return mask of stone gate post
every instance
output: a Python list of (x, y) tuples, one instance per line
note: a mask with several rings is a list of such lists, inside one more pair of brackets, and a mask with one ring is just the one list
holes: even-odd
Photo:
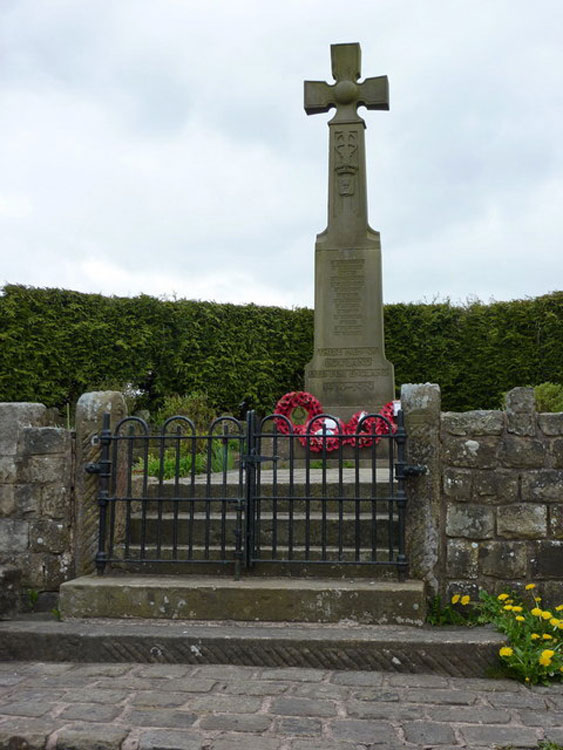
[(85, 472), (85, 464), (98, 461), (100, 453), (100, 445), (92, 445), (92, 438), (99, 433), (102, 427), (102, 418), (105, 411), (111, 414), (111, 428), (113, 429), (119, 420), (127, 416), (127, 406), (122, 393), (115, 391), (99, 391), (83, 394), (78, 401), (76, 411), (76, 458), (75, 489), (75, 519), (76, 523), (75, 542), (75, 570), (77, 576), (85, 575), (93, 572), (95, 568), (95, 557), (97, 550), (99, 513), (97, 499), (98, 475)]
[(401, 404), (405, 417), (405, 426), (407, 434), (407, 454), (409, 463), (426, 465), (427, 473), (406, 482), (407, 505), (406, 541), (410, 578), (425, 580), (430, 595), (439, 593), (445, 556), (444, 543), (444, 521), (441, 498), (440, 431), (441, 393), (438, 384), (404, 384), (401, 389)]

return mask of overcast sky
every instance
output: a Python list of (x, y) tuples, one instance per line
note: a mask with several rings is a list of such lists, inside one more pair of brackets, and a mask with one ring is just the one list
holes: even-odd
[(533, 296), (563, 288), (563, 1), (551, 0), (179, 0), (0, 0), (0, 282), (122, 295), (138, 294), (289, 306), (313, 306), (314, 236), (326, 226), (328, 115), (305, 116), (302, 81), (330, 79), (330, 43), (361, 42), (363, 77), (389, 75), (391, 111), (365, 111), (370, 225), (381, 232), (385, 302), (477, 298), (503, 300)]

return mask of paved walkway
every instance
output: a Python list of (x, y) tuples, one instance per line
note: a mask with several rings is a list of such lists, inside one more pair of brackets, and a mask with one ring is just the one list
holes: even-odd
[(272, 669), (255, 667), (124, 664), (89, 664), (1, 662), (0, 667), (0, 749), (53, 750), (303, 750), (417, 750), (490, 749), (499, 747), (536, 748), (540, 739), (563, 743), (563, 685), (528, 689), (513, 681), (372, 672), (353, 672), (304, 669)]

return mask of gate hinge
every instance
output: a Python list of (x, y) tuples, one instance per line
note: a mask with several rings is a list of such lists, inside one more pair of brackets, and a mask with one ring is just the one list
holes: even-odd
[(403, 466), (403, 476), (406, 478), (414, 477), (418, 477), (426, 474), (429, 468), (425, 465), (417, 464), (407, 464)]
[(85, 470), (87, 473), (94, 474), (99, 474), (101, 471), (101, 465), (98, 463), (94, 462), (90, 462), (85, 465)]

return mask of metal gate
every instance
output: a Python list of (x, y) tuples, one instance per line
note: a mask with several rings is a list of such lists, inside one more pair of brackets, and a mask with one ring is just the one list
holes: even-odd
[(86, 468), (99, 474), (99, 540), (95, 566), (101, 575), (108, 564), (133, 570), (176, 569), (181, 565), (231, 566), (236, 577), (244, 570), (268, 565), (272, 572), (291, 566), (344, 565), (394, 566), (402, 579), (408, 567), (405, 551), (406, 476), (421, 471), (421, 467), (408, 467), (405, 458), (406, 435), (401, 411), (394, 424), (381, 415), (365, 415), (352, 434), (345, 434), (331, 415), (319, 415), (306, 427), (296, 428), (281, 414), (260, 419), (250, 411), (245, 422), (226, 415), (213, 421), (206, 434), (198, 434), (193, 421), (181, 416), (169, 418), (158, 433), (151, 432), (147, 423), (138, 417), (127, 417), (110, 430), (110, 414), (105, 415), (99, 439), (101, 454), (99, 462)]

